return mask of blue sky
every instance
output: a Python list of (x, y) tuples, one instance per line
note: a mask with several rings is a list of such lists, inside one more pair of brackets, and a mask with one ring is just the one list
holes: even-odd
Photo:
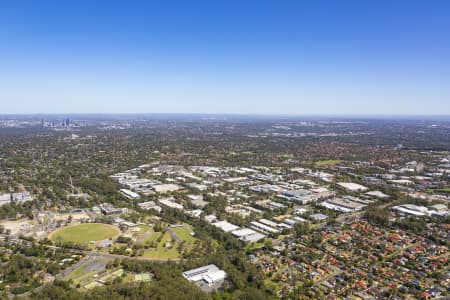
[(5, 0), (0, 2), (0, 113), (221, 113), (306, 115), (311, 114), (392, 114), (396, 115), (421, 114), (450, 114), (450, 1), (423, 1), (355, 1), (348, 0), (325, 1), (318, 0), (304, 1), (220, 1), (133, 1)]

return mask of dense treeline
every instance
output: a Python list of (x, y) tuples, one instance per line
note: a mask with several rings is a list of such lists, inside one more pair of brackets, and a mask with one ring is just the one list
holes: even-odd
[[(168, 263), (156, 263), (131, 260), (125, 260), (121, 262), (117, 260), (111, 263), (111, 266), (122, 266), (126, 271), (133, 272), (152, 272), (155, 276), (154, 281), (147, 283), (134, 284), (130, 283), (114, 282), (110, 285), (93, 289), (87, 293), (82, 292), (70, 287), (69, 283), (65, 282), (57, 281), (52, 285), (46, 287), (38, 293), (30, 296), (30, 299), (61, 300), (84, 299), (88, 300), (139, 299), (170, 299), (174, 300), (179, 299), (245, 299), (263, 300), (268, 298), (264, 290), (253, 284), (245, 282), (235, 281), (238, 277), (234, 275), (232, 270), (228, 268), (229, 275), (235, 279), (234, 283), (238, 285), (238, 289), (227, 290), (215, 292), (209, 295), (204, 293), (181, 276), (183, 269), (197, 266), (198, 262), (188, 262), (184, 264)], [(229, 263), (228, 258), (218, 255), (215, 259), (211, 259), (210, 262), (220, 265)], [(238, 263), (244, 264), (244, 261), (239, 261), (239, 257), (235, 257)], [(255, 278), (249, 278), (250, 280), (255, 281)]]
[(195, 300), (208, 299), (205, 294), (182, 278), (168, 278), (159, 280), (155, 283), (129, 284), (122, 283), (93, 289), (88, 293), (84, 293), (70, 287), (68, 283), (57, 281), (52, 285), (45, 288), (40, 292), (30, 297), (30, 299), (49, 300), (119, 300), (128, 299), (132, 300), (153, 299), (178, 299)]
[[(0, 259), (2, 267), (0, 273), (0, 290), (5, 291), (7, 288), (11, 294), (21, 294), (29, 291), (41, 285), (43, 277), (47, 274), (55, 276), (60, 272), (63, 267), (58, 262), (62, 259), (72, 255), (67, 253), (64, 249), (49, 249), (47, 246), (30, 242), (22, 244), (3, 244), (3, 250), (0, 254)], [(70, 263), (74, 263), (73, 259)]]

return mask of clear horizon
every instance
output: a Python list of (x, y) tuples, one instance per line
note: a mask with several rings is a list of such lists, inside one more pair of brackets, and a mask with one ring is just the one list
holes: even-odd
[(61, 113), (47, 113), (0, 113), (0, 117), (12, 117), (16, 116), (21, 117), (76, 117), (87, 116), (91, 117), (98, 116), (175, 116), (193, 116), (204, 117), (213, 116), (224, 117), (231, 116), (242, 117), (273, 118), (328, 118), (343, 119), (347, 118), (352, 119), (406, 119), (425, 118), (430, 120), (449, 119), (450, 121), (450, 114), (369, 114), (277, 114), (253, 113), (255, 114), (247, 113), (181, 113), (159, 112), (158, 113), (148, 112), (113, 113), (95, 112), (79, 113), (75, 112)]
[(443, 1), (378, 1), (374, 3), (322, 1), (247, 1), (232, 5), (226, 1), (168, 2), (120, 1), (96, 2), (89, 1), (65, 2), (44, 0), (36, 2), (3, 1), (0, 5), (0, 114), (112, 114), (145, 112), (151, 114), (223, 114), (311, 116), (343, 115), (348, 116), (450, 116), (450, 3)]

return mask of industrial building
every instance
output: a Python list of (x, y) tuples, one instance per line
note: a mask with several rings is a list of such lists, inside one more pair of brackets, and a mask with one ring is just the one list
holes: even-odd
[(157, 200), (160, 201), (158, 202), (168, 207), (180, 210), (183, 210), (183, 205), (180, 204), (174, 201), (176, 200), (172, 197), (170, 198), (161, 199)]
[(212, 264), (198, 268), (183, 272), (183, 277), (192, 282), (200, 282), (202, 281), (209, 285), (212, 285), (221, 282), (226, 279), (227, 275), (224, 270), (220, 270), (216, 265)]
[(279, 230), (266, 225), (255, 221), (253, 221), (249, 223), (256, 229), (267, 233), (271, 233), (275, 234), (279, 233)]
[(425, 216), (429, 214), (428, 210), (427, 208), (423, 206), (419, 206), (412, 204), (405, 204), (401, 205), (392, 207), (392, 211), (393, 210), (400, 214), (404, 215), (421, 216)]
[(130, 199), (139, 199), (140, 197), (140, 195), (130, 190), (126, 189), (120, 189), (120, 192), (126, 197)]
[(320, 213), (315, 213), (317, 214), (312, 214), (308, 217), (312, 220), (317, 222), (326, 220), (327, 218), (328, 220), (328, 216)]
[(181, 189), (182, 189), (182, 187), (178, 185), (174, 184), (160, 184), (158, 185), (153, 185), (152, 188), (156, 193), (165, 193), (177, 191)]
[(162, 210), (161, 206), (155, 205), (157, 204), (153, 201), (145, 201), (147, 202), (139, 203), (138, 206), (143, 209), (150, 210), (152, 209), (160, 213)]
[(211, 224), (214, 225), (216, 227), (217, 227), (226, 232), (230, 232), (239, 229), (239, 226), (237, 226), (226, 221), (218, 221), (218, 222)]
[(347, 197), (339, 198), (329, 199), (321, 203), (320, 205), (326, 208), (337, 211), (347, 213), (345, 212), (350, 212), (359, 211), (366, 206), (371, 203), (373, 201), (365, 200), (356, 197), (346, 196)]
[(257, 242), (266, 238), (266, 235), (260, 233), (248, 228), (241, 228), (243, 229), (239, 229), (232, 232), (232, 235), (236, 237), (240, 240), (244, 242), (250, 243)]
[(364, 191), (368, 190), (368, 188), (362, 185), (354, 183), (346, 182), (339, 182), (338, 185), (348, 190), (349, 191), (353, 192)]

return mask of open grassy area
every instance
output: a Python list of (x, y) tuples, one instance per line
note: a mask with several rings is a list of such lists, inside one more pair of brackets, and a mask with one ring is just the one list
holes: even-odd
[(179, 253), (178, 252), (175, 247), (171, 249), (160, 248), (148, 250), (144, 251), (143, 257), (147, 258), (164, 259), (175, 259), (180, 257)]
[(100, 287), (104, 285), (95, 281), (93, 281), (83, 287), (86, 289), (92, 289), (96, 287)]
[(173, 232), (181, 239), (187, 243), (191, 244), (195, 243), (196, 239), (195, 237), (191, 235), (191, 232), (193, 232), (192, 228), (188, 225), (185, 225), (185, 226), (173, 228)]
[[(179, 244), (177, 241), (173, 240), (168, 230), (164, 234), (160, 232), (151, 232), (142, 243), (147, 245), (151, 244), (155, 241), (160, 240), (156, 246), (156, 248), (145, 250), (143, 256), (147, 258), (166, 259), (175, 259), (180, 257), (180, 253), (178, 251)], [(183, 241), (185, 242), (184, 249), (190, 250), (193, 246), (197, 239), (193, 236), (191, 234), (193, 231), (191, 226), (185, 224), (184, 226), (172, 228), (173, 233)], [(166, 247), (166, 242), (171, 240), (171, 247)]]
[(241, 154), (246, 155), (254, 155), (254, 152), (250, 151), (244, 151), (242, 152), (241, 153)]
[(246, 246), (245, 249), (248, 250), (256, 250), (261, 248), (264, 247), (265, 243), (263, 241), (261, 242), (251, 243)]
[(56, 242), (72, 242), (82, 244), (88, 243), (91, 241), (98, 241), (107, 239), (112, 238), (120, 234), (120, 230), (116, 227), (111, 225), (95, 223), (96, 224), (82, 224), (65, 227), (60, 228), (54, 231), (49, 235), (49, 239)]
[(328, 166), (337, 164), (343, 161), (341, 160), (323, 160), (315, 162), (315, 166), (319, 167), (324, 166)]
[(68, 280), (72, 280), (74, 285), (76, 285), (79, 283), (84, 282), (82, 281), (88, 282), (92, 277), (93, 276), (99, 272), (95, 271), (88, 271), (84, 270), (84, 266), (81, 266), (81, 267), (77, 269), (64, 279), (68, 281)]
[(160, 232), (151, 232), (151, 233), (143, 242), (143, 244), (149, 244), (156, 240), (161, 234)]
[[(94, 276), (102, 272), (105, 268), (105, 267), (109, 260), (99, 258), (101, 259), (90, 260), (85, 262), (64, 278), (67, 281), (72, 280), (73, 285), (81, 284), (83, 286), (88, 284), (95, 280)], [(95, 288), (95, 285), (91, 286)]]
[(140, 225), (137, 227), (141, 230), (138, 232), (132, 232), (133, 236), (136, 236), (134, 237), (139, 238), (147, 232), (150, 231), (152, 231), (152, 227), (145, 225)]
[(291, 159), (295, 157), (293, 154), (285, 153), (287, 154), (281, 154), (279, 157), (283, 159)]
[(166, 248), (166, 242), (172, 240), (171, 236), (170, 236), (169, 232), (166, 232), (159, 243), (158, 244), (156, 249), (151, 249), (144, 251), (144, 255), (143, 256), (148, 258), (169, 259), (173, 259), (181, 257), (177, 250), (178, 244), (174, 241), (172, 241), (172, 247), (170, 248)]
[(76, 269), (65, 278), (67, 280), (74, 279), (81, 276), (87, 272), (84, 269), (84, 267), (89, 263), (85, 263)]

